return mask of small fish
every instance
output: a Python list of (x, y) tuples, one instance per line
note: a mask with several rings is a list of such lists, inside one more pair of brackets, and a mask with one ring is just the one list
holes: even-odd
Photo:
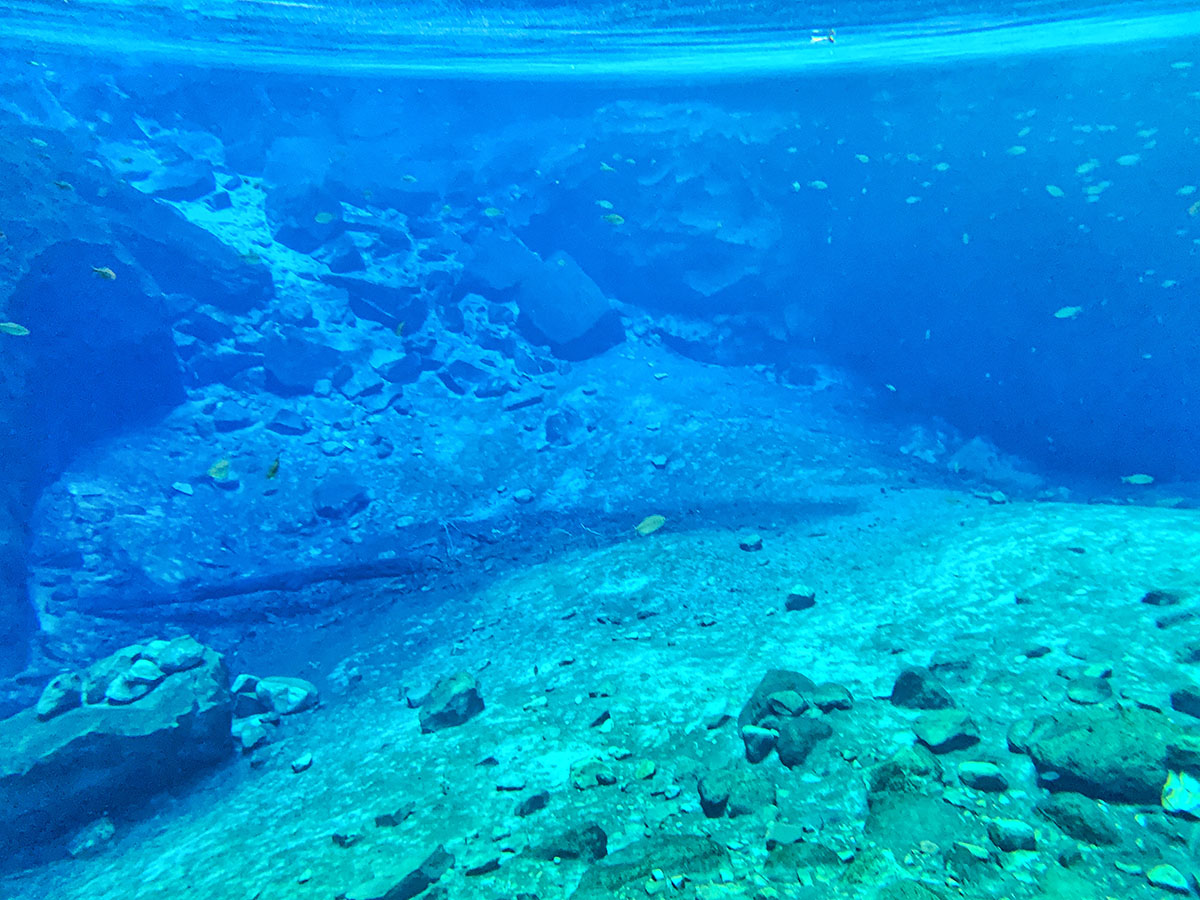
[(117, 276), (114, 271), (109, 267), (98, 267), (92, 266), (92, 273), (102, 280), (115, 281)]
[(1126, 484), (1135, 485), (1148, 485), (1153, 483), (1155, 479), (1151, 475), (1140, 473), (1120, 477), (1121, 481)]
[(275, 479), (278, 474), (280, 467), (280, 461), (279, 457), (276, 457), (267, 469), (266, 477), (269, 481)]
[(395, 335), (402, 338), (406, 322), (403, 320), (397, 322), (395, 329)]
[(603, 221), (614, 226), (619, 226), (625, 223), (625, 219), (617, 213), (611, 213), (602, 217)]
[(1189, 216), (1196, 217), (1194, 216), (1200, 215), (1200, 200), (1188, 207), (1187, 211)]
[(133, 158), (129, 156), (121, 157), (121, 163), (127, 165), (133, 163)]
[(208, 469), (207, 473), (209, 477), (215, 480), (223, 480), (229, 476), (231, 469), (231, 464), (229, 459), (225, 458), (216, 462)]
[(666, 521), (665, 517), (661, 515), (656, 514), (645, 517), (634, 529), (641, 535), (646, 536), (653, 533), (662, 528)]
[(60, 190), (69, 191), (74, 189), (72, 184), (64, 180), (58, 180), (54, 182), (54, 185), (60, 189)]
[(410, 183), (414, 183), (418, 180), (415, 175), (407, 174), (401, 177), (403, 182)]
[(1083, 311), (1083, 307), (1077, 306), (1069, 306), (1061, 308), (1054, 313), (1054, 317), (1058, 319), (1074, 319)]
[(615, 206), (609, 201), (604, 199), (595, 201), (597, 206), (603, 209), (608, 210), (612, 210)]
[(490, 218), (497, 218), (503, 216), (503, 211), (495, 206), (490, 206), (484, 209), (484, 215)]
[(605, 162), (601, 162), (600, 167), (601, 171), (608, 172), (616, 172), (616, 169), (612, 166)]
[(829, 29), (825, 34), (813, 35), (810, 38), (810, 44), (814, 44), (825, 43), (834, 44), (836, 40), (836, 33), (834, 29)]
[(261, 262), (261, 256), (253, 250), (249, 250), (238, 255), (244, 262), (254, 264)]
[(44, 149), (48, 147), (48, 143), (44, 140), (39, 138), (34, 137), (29, 139), (32, 144), (36, 147), (40, 149)]
[(15, 322), (0, 322), (0, 333), (16, 336), (26, 336), (30, 334), (29, 329)]
[(334, 215), (326, 210), (315, 214), (314, 218), (314, 222), (319, 225), (327, 225), (334, 221)]

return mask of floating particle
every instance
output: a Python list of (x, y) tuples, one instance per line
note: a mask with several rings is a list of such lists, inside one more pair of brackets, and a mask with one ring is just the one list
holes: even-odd
[(944, 172), (950, 170), (950, 164), (943, 162), (939, 162), (934, 165), (934, 169), (939, 172)]
[(1132, 485), (1148, 485), (1154, 483), (1154, 477), (1148, 474), (1140, 473), (1136, 473), (1131, 475), (1121, 476), (1121, 482)]
[(603, 221), (613, 226), (619, 226), (625, 223), (625, 219), (617, 213), (611, 213), (602, 217)]
[(1045, 186), (1046, 193), (1055, 198), (1061, 198), (1065, 196), (1065, 191), (1057, 185), (1049, 184)]
[(1077, 166), (1075, 170), (1076, 174), (1081, 176), (1086, 175), (1098, 168), (1100, 164), (1098, 160), (1094, 159), (1089, 159), (1088, 161)]
[(809, 186), (817, 190), (825, 190), (828, 188), (828, 184), (824, 181), (820, 180), (815, 180), (808, 182)]
[(608, 210), (612, 210), (614, 207), (613, 203), (607, 200), (602, 199), (595, 201), (597, 206), (603, 209)]
[(1197, 186), (1193, 185), (1186, 185), (1181, 187), (1175, 192), (1177, 197), (1178, 196), (1182, 197), (1191, 195), (1197, 192)]
[(661, 515), (655, 514), (646, 517), (634, 528), (639, 535), (646, 536), (655, 532), (663, 527), (666, 521), (665, 517)]
[(1006, 153), (1011, 156), (1017, 156), (1025, 154), (1027, 152), (1027, 148), (1022, 145), (1012, 145), (1006, 151)]
[(116, 274), (111, 268), (106, 266), (102, 267), (97, 267), (93, 266), (92, 271), (94, 275), (102, 280), (106, 280), (111, 281), (116, 280)]
[(16, 336), (26, 336), (30, 334), (29, 329), (15, 322), (0, 322), (0, 333)]
[(860, 163), (868, 163), (870, 160), (869, 156), (865, 154), (856, 154), (855, 157)]
[(208, 476), (215, 480), (224, 480), (229, 476), (231, 469), (231, 464), (229, 459), (225, 458), (218, 461), (211, 465), (207, 471)]
[(483, 212), (486, 217), (491, 218), (498, 218), (503, 216), (503, 211), (498, 208), (490, 205), (489, 207), (485, 208)]
[(1058, 319), (1074, 319), (1083, 311), (1083, 307), (1079, 306), (1067, 306), (1059, 309), (1054, 313), (1054, 317)]
[(1117, 164), (1125, 167), (1136, 165), (1140, 160), (1140, 154), (1124, 154), (1116, 159)]

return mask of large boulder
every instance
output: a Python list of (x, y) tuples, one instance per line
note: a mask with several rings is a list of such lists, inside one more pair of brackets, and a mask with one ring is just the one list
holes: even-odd
[(127, 809), (225, 759), (232, 750), (230, 731), (232, 707), (227, 671), (220, 655), (187, 637), (129, 646), (76, 675), (59, 676), (49, 685), (43, 702), (0, 723), (0, 811), (0, 854), (9, 855), (31, 845), (53, 840), (103, 815)]

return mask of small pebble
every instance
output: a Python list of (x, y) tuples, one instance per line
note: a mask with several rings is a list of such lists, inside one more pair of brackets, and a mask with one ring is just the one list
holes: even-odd
[(313, 758), (311, 752), (306, 752), (291, 762), (291, 768), (294, 773), (300, 773), (310, 768), (313, 762)]

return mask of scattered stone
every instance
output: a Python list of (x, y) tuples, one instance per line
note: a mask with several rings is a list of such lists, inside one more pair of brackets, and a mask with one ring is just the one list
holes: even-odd
[(825, 720), (805, 717), (794, 717), (779, 721), (776, 748), (780, 762), (789, 769), (802, 765), (818, 743), (832, 736), (834, 730)]
[(313, 765), (313, 757), (311, 752), (305, 752), (291, 762), (291, 768), (292, 772), (298, 774), (307, 770)]
[(747, 702), (740, 712), (737, 720), (739, 728), (743, 728), (747, 725), (761, 725), (763, 719), (771, 715), (770, 698), (772, 694), (788, 691), (792, 691), (802, 696), (807, 696), (817, 687), (812, 680), (797, 672), (779, 669), (772, 669), (767, 671)]
[(894, 705), (914, 709), (949, 709), (956, 705), (949, 693), (927, 670), (917, 667), (902, 670), (895, 683), (890, 698)]
[(430, 855), (422, 860), (416, 856), (407, 861), (387, 866), (396, 874), (388, 875), (378, 875), (369, 881), (344, 890), (344, 900), (410, 900), (425, 891), (445, 874), (454, 865), (454, 858), (440, 844)]
[(748, 552), (756, 552), (763, 550), (763, 540), (761, 536), (755, 533), (752, 533), (739, 538), (739, 548)]
[(766, 759), (775, 747), (780, 732), (771, 729), (753, 725), (747, 725), (741, 729), (747, 762), (758, 763)]
[(231, 733), (243, 754), (269, 742), (271, 734), (265, 715), (253, 715), (244, 718), (234, 719), (231, 726)]
[(989, 838), (996, 847), (1005, 852), (1013, 852), (1022, 850), (1031, 851), (1036, 849), (1036, 837), (1034, 829), (1030, 824), (1017, 819), (994, 819), (988, 823), (988, 832)]
[(188, 634), (169, 641), (158, 640), (149, 642), (140, 655), (145, 659), (151, 660), (167, 675), (195, 668), (203, 662), (205, 649), (201, 643)]
[(548, 804), (551, 796), (547, 790), (541, 790), (523, 799), (518, 805), (516, 809), (516, 814), (520, 817), (527, 817), (545, 808)]
[(1200, 819), (1200, 778), (1189, 772), (1178, 772), (1170, 771), (1161, 794), (1161, 803), (1164, 810), (1171, 813), (1180, 814)]
[(1141, 599), (1142, 603), (1158, 607), (1173, 606), (1180, 604), (1183, 599), (1182, 595), (1176, 591), (1155, 589), (1146, 592)]
[(600, 826), (592, 824), (567, 829), (542, 844), (531, 848), (529, 852), (534, 858), (546, 860), (557, 859), (578, 859), (593, 863), (607, 856), (607, 834)]
[(634, 771), (634, 778), (638, 780), (647, 780), (653, 777), (657, 771), (657, 767), (654, 761), (645, 759), (638, 763)]
[(934, 752), (940, 754), (961, 750), (978, 743), (980, 739), (979, 729), (967, 711), (956, 709), (941, 709), (924, 715), (914, 723), (913, 729), (918, 740)]
[(333, 475), (324, 480), (313, 490), (313, 508), (315, 513), (322, 518), (338, 521), (346, 520), (367, 508), (371, 500), (370, 491), (345, 475)]
[(415, 804), (408, 800), (393, 812), (374, 816), (374, 824), (378, 827), (396, 827), (409, 817), (415, 813)]
[(419, 713), (420, 728), (422, 733), (430, 733), (450, 727), (462, 725), (484, 709), (484, 703), (476, 679), (467, 672), (460, 672), (437, 683), (421, 706)]
[(1150, 868), (1146, 873), (1147, 882), (1151, 885), (1175, 893), (1190, 895), (1192, 893), (1188, 878), (1174, 866), (1169, 864), (1159, 864)]
[(993, 763), (985, 761), (966, 761), (959, 763), (957, 770), (960, 781), (965, 785), (973, 789), (993, 793), (1000, 793), (1008, 790), (1008, 782), (999, 766)]
[(815, 606), (816, 590), (805, 584), (795, 584), (789, 590), (785, 602), (785, 609), (789, 611), (799, 611)]
[(36, 715), (39, 720), (45, 721), (80, 706), (82, 702), (83, 680), (82, 675), (76, 671), (58, 675), (49, 682), (43, 691), (36, 705)]
[(1189, 684), (1178, 688), (1170, 693), (1170, 702), (1173, 709), (1187, 715), (1200, 718), (1200, 686)]
[(1067, 696), (1070, 701), (1082, 705), (1092, 705), (1099, 704), (1111, 699), (1113, 692), (1110, 681), (1106, 678), (1082, 676), (1070, 680), (1067, 689)]
[(829, 713), (835, 711), (850, 711), (853, 707), (853, 697), (849, 689), (840, 684), (827, 682), (817, 686), (809, 695), (810, 702), (824, 713)]
[(74, 858), (88, 858), (99, 855), (115, 835), (116, 831), (114, 823), (107, 817), (103, 817), (86, 826), (75, 834), (68, 842), (66, 848), (68, 855)]
[(611, 786), (617, 784), (617, 777), (608, 762), (594, 757), (576, 761), (571, 767), (569, 779), (572, 786), (579, 790), (584, 790), (601, 786)]
[(348, 848), (361, 841), (364, 835), (360, 832), (345, 828), (341, 828), (331, 833), (331, 840), (337, 846), (344, 849)]
[(290, 409), (280, 409), (266, 427), (272, 431), (281, 435), (299, 436), (308, 432), (310, 427), (307, 422), (301, 415)]
[(312, 708), (318, 702), (319, 696), (316, 686), (304, 679), (282, 676), (271, 676), (258, 680), (255, 689), (255, 695), (260, 703), (269, 711), (282, 715), (294, 714)]
[(526, 505), (532, 503), (535, 497), (532, 491), (527, 488), (520, 488), (514, 492), (512, 496), (514, 501), (519, 504)]
[(1060, 828), (1066, 835), (1079, 841), (1098, 846), (1108, 846), (1120, 843), (1121, 835), (1116, 820), (1101, 803), (1077, 793), (1060, 792), (1051, 795), (1037, 804), (1037, 812)]

